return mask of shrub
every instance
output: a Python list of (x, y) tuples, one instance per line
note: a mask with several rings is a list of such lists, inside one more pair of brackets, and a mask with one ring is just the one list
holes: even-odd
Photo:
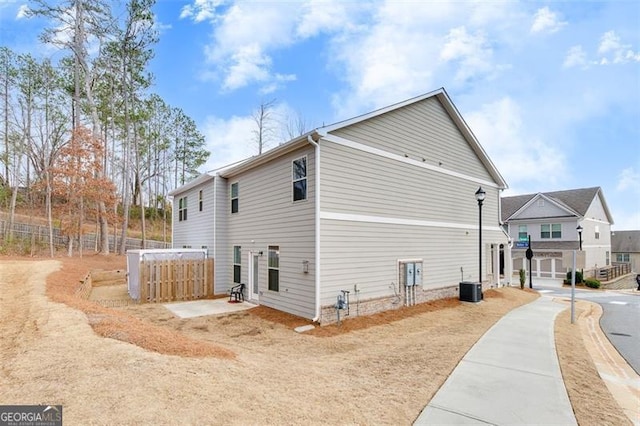
[(520, 286), (522, 290), (526, 281), (526, 273), (524, 269), (520, 269), (519, 272), (519, 276)]
[(585, 285), (588, 287), (597, 289), (600, 288), (601, 284), (600, 281), (594, 278), (587, 278), (585, 281)]
[[(576, 270), (575, 273), (575, 282), (578, 283), (582, 283), (583, 281), (583, 275), (581, 271)], [(571, 282), (572, 271), (568, 271), (566, 275), (566, 280), (565, 282), (570, 284)]]

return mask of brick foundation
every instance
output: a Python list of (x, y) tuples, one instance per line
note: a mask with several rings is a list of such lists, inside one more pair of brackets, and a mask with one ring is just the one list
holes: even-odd
[[(357, 301), (357, 298), (352, 294), (350, 300), (350, 307), (348, 317), (346, 310), (340, 310), (340, 319), (341, 321), (360, 316), (366, 316), (390, 310), (398, 309), (405, 306), (405, 298), (404, 289), (402, 289), (402, 293), (399, 295), (388, 296)], [(457, 285), (425, 290), (420, 286), (416, 286), (415, 293), (415, 304), (424, 303), (429, 301), (454, 297), (458, 297), (459, 289), (458, 283)], [(337, 322), (337, 313), (334, 305), (326, 305), (322, 307), (320, 321), (321, 325), (327, 325)]]

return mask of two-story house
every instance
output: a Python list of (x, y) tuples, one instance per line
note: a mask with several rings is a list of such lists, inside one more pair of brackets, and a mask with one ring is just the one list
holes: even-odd
[(513, 245), (512, 260), (514, 270), (529, 269), (525, 254), (529, 237), (534, 255), (532, 262), (532, 271), (535, 277), (560, 279), (565, 277), (568, 268), (562, 263), (563, 252), (582, 249), (585, 253), (585, 275), (594, 268), (608, 266), (611, 262), (611, 245), (610, 230), (613, 220), (600, 187), (578, 189), (503, 197), (501, 210), (502, 218)]
[[(201, 176), (192, 182), (173, 191), (173, 247), (206, 248), (215, 259), (215, 293), (223, 293), (236, 283), (247, 284), (247, 300), (323, 323), (335, 321), (338, 296), (350, 299), (350, 315), (372, 313), (437, 298), (457, 296), (459, 281), (482, 281), (485, 286), (500, 285), (499, 246), (507, 247), (507, 236), (499, 223), (500, 194), (506, 183), (457, 110), (444, 89), (435, 91), (355, 118), (319, 128), (232, 167)], [(478, 277), (479, 235), (478, 204), (474, 195), (479, 186), (487, 192), (482, 211), (482, 278)]]

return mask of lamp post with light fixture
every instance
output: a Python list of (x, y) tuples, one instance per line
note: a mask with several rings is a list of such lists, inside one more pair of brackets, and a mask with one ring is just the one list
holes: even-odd
[(482, 282), (482, 205), (486, 195), (486, 192), (480, 186), (475, 193), (476, 199), (478, 203), (479, 213), (479, 284), (483, 283)]
[(582, 233), (583, 227), (580, 225), (578, 225), (576, 229), (578, 233), (579, 237), (579, 250), (582, 251)]

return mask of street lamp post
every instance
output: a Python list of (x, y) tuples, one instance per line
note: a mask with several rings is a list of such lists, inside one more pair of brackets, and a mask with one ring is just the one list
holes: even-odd
[(479, 189), (475, 192), (475, 196), (478, 203), (479, 211), (479, 284), (483, 283), (482, 282), (482, 205), (486, 195), (486, 192), (480, 186)]
[(579, 237), (579, 250), (582, 251), (582, 233), (583, 227), (580, 225), (578, 225), (576, 229), (577, 229)]

